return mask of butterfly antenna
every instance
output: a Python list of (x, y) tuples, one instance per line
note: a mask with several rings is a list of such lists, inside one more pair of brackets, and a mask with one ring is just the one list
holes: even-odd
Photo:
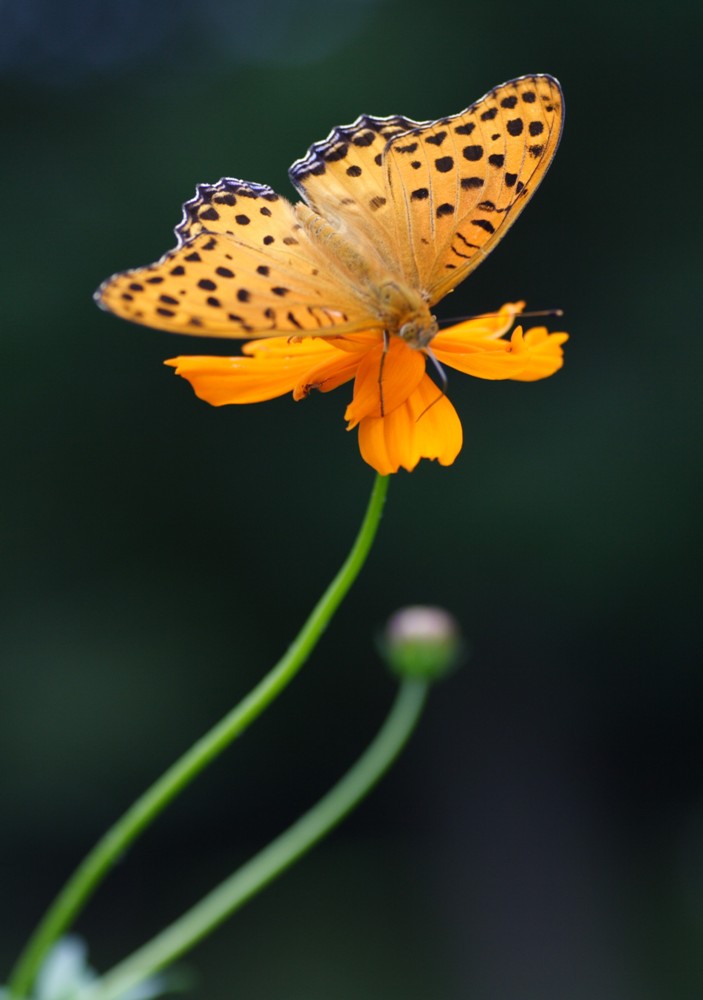
[[(525, 318), (548, 317), (563, 317), (565, 311), (558, 309), (552, 309), (520, 312), (513, 314), (513, 319), (518, 320)], [(495, 312), (457, 317), (439, 321), (440, 326), (444, 326), (456, 323), (487, 318), (497, 318), (506, 316), (506, 313)]]

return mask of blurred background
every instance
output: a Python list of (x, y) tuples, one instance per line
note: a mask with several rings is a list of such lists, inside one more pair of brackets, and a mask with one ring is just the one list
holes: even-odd
[(535, 384), (485, 382), (451, 374), (449, 392), (466, 428), (463, 453), (450, 470), (429, 463), (394, 477), (376, 548), (357, 585), (294, 687), (134, 847), (78, 921), (98, 968), (106, 969), (192, 903), (312, 804), (354, 760), (381, 724), (394, 689), (375, 652), (374, 638), (389, 614), (405, 603), (442, 603), (460, 619), (472, 651), (467, 665), (434, 691), (419, 731), (392, 774), (341, 830), (191, 954), (195, 1000), (353, 1000), (648, 1000), (688, 1000), (703, 993), (703, 676), (700, 665), (699, 534), (700, 224), (700, 4), (608, 1), (570, 6), (443, 0), (138, 0), (5, 0), (0, 6), (3, 229), (3, 436), (0, 763), (1, 980), (50, 898), (93, 842), (146, 785), (253, 685), (280, 655), (347, 552), (373, 480), (342, 420), (350, 388), (295, 404), (288, 398), (250, 407), (209, 408), (161, 363), (178, 353), (229, 353), (223, 341), (190, 341), (124, 323), (95, 309), (91, 292), (107, 274), (160, 257), (196, 183), (229, 175), (266, 183), (292, 198), (286, 167), (332, 127), (364, 113), (434, 118), (457, 112), (499, 82), (529, 72), (551, 72), (565, 87), (565, 138), (546, 181), (506, 241), (440, 310), (441, 317), (484, 312), (521, 297), (533, 308), (562, 307), (571, 336), (562, 373)]

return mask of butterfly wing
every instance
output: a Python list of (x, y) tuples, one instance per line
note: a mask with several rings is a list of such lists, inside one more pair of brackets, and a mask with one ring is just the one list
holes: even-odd
[(416, 122), (399, 115), (383, 118), (362, 115), (349, 125), (334, 128), (325, 140), (313, 144), (305, 156), (294, 163), (288, 171), (291, 181), (308, 205), (327, 220), (352, 244), (361, 243), (372, 248), (373, 262), (386, 276), (393, 274), (402, 277), (399, 267), (401, 249), (398, 245), (398, 226), (394, 216), (398, 207), (387, 191), (387, 173), (383, 161), (384, 151), (391, 140), (421, 126)]
[(169, 331), (206, 336), (249, 337), (290, 333), (296, 335), (326, 335), (369, 326), (368, 313), (350, 285), (336, 277), (323, 251), (310, 237), (290, 203), (267, 186), (226, 178), (214, 185), (199, 185), (197, 195), (184, 206), (184, 218), (175, 231), (180, 244), (154, 264), (114, 275), (100, 286), (95, 296), (100, 305), (127, 320)]
[(350, 240), (360, 238), (375, 246), (386, 264), (386, 274), (395, 274), (412, 287), (423, 292), (431, 304), (440, 300), (480, 263), (518, 216), (543, 177), (556, 151), (562, 126), (562, 96), (558, 82), (546, 74), (519, 78), (497, 87), (458, 115), (422, 124), (403, 117), (377, 118), (362, 116), (351, 125), (333, 129), (327, 139), (313, 145), (305, 156), (290, 168), (291, 181), (314, 210), (334, 223)]
[(290, 168), (290, 179), (319, 218), (311, 220), (267, 186), (226, 178), (214, 185), (200, 185), (177, 228), (178, 246), (152, 265), (112, 276), (96, 292), (97, 303), (126, 319), (170, 331), (208, 336), (327, 335), (379, 327), (379, 316), (374, 310), (374, 286), (392, 277), (398, 277), (434, 305), (470, 273), (502, 237), (533, 194), (555, 154), (562, 127), (562, 98), (558, 82), (545, 75), (519, 78), (496, 88), (459, 115), (422, 124), (400, 116), (385, 118), (362, 116), (351, 125), (336, 128)]
[(563, 121), (563, 100), (558, 82), (548, 75), (522, 77), (499, 86), (458, 115), (420, 126), (408, 135), (391, 139), (383, 155), (387, 190), (393, 204), (393, 215), (397, 228), (396, 245), (401, 248), (403, 277), (426, 294), (431, 305), (437, 302), (468, 275), (506, 233), (537, 188), (556, 153)]

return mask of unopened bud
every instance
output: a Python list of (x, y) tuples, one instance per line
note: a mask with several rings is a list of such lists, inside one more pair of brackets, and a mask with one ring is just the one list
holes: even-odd
[(396, 612), (390, 619), (386, 627), (381, 644), (381, 651), (393, 671), (400, 676), (428, 680), (436, 680), (443, 676), (457, 664), (463, 649), (457, 621), (444, 609), (426, 606), (411, 606)]

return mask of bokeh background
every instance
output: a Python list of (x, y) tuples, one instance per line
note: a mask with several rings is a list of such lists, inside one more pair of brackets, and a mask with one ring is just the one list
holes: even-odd
[(540, 384), (491, 383), (450, 375), (450, 394), (465, 423), (465, 450), (451, 470), (428, 463), (394, 478), (378, 543), (360, 581), (294, 686), (129, 853), (79, 921), (95, 964), (104, 970), (174, 917), (311, 805), (352, 762), (379, 726), (394, 694), (373, 639), (390, 612), (409, 602), (440, 603), (458, 615), (472, 650), (464, 669), (434, 691), (420, 730), (392, 774), (341, 830), (190, 955), (194, 999), (416, 1000), (689, 1000), (703, 993), (703, 677), (700, 664), (700, 226), (700, 42), (703, 6), (678, 0), (561, 5), (439, 0), (122, 0), (6, 0), (0, 6), (3, 435), (0, 765), (1, 979), (46, 903), (97, 836), (163, 768), (242, 696), (278, 657), (342, 559), (357, 528), (373, 478), (342, 420), (348, 390), (294, 404), (289, 398), (251, 407), (211, 409), (161, 363), (176, 353), (227, 353), (222, 342), (189, 341), (121, 322), (96, 310), (90, 295), (106, 274), (153, 260), (173, 244), (172, 229), (196, 183), (231, 175), (264, 182), (291, 196), (286, 167), (332, 127), (364, 113), (432, 118), (456, 112), (501, 81), (524, 73), (551, 72), (563, 82), (568, 112), (563, 143), (545, 183), (510, 235), (442, 310), (442, 317), (487, 311), (521, 296), (534, 308), (562, 306), (570, 335), (565, 370)]

